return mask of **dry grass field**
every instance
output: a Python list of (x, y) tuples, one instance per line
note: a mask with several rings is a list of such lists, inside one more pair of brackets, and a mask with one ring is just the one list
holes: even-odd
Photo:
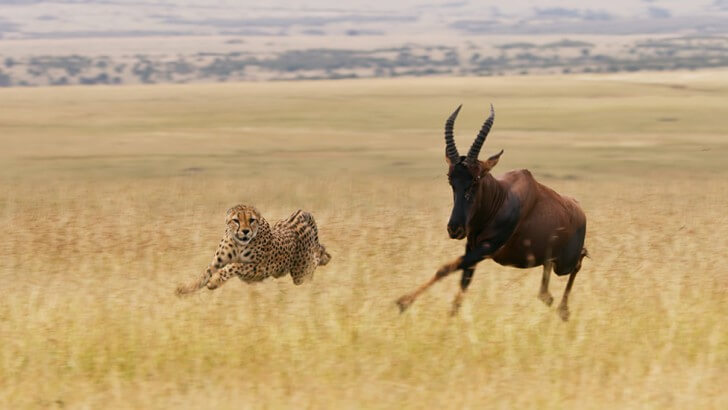
[[(728, 248), (728, 71), (597, 76), (512, 77), (76, 88), (0, 89), (0, 295), (0, 408), (714, 408), (728, 408), (728, 269), (723, 258)], [(464, 243), (448, 239), (445, 227), (452, 201), (445, 174), (442, 126), (445, 118), (460, 101), (465, 104), (455, 131), (461, 148), (470, 143), (493, 101), (498, 116), (483, 153), (506, 149), (496, 172), (528, 166), (540, 181), (579, 199), (589, 218), (587, 245), (592, 255), (576, 279), (570, 302), (573, 317), (566, 323), (537, 299), (541, 269), (519, 270), (484, 262), (479, 266), (459, 317), (447, 316), (460, 275), (443, 280), (401, 316), (393, 301), (432, 275), (439, 264), (461, 253)], [(313, 281), (296, 288), (287, 277), (250, 286), (233, 279), (220, 289), (178, 300), (173, 288), (199, 274), (209, 261), (222, 233), (225, 209), (239, 202), (253, 203), (272, 221), (302, 207), (314, 213), (333, 262), (317, 271)], [(558, 300), (565, 285), (565, 278), (554, 278), (550, 289)]]

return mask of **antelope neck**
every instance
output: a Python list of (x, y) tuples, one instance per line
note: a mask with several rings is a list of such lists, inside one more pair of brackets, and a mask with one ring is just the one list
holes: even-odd
[(507, 194), (506, 190), (496, 178), (488, 172), (485, 176), (481, 177), (478, 183), (477, 191), (472, 215), (469, 223), (475, 227), (483, 227), (492, 220), (505, 201)]

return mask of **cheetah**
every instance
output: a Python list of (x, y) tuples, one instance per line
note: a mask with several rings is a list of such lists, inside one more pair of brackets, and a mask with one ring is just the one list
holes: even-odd
[(319, 266), (326, 265), (332, 258), (323, 245), (319, 243), (317, 227), (313, 216), (309, 213), (299, 209), (286, 219), (277, 222), (272, 228), (255, 207), (244, 205), (237, 205), (226, 212), (226, 232), (218, 247), (213, 259), (203, 274), (196, 281), (177, 287), (176, 292), (178, 296), (191, 293), (206, 286), (210, 290), (218, 288), (233, 276), (237, 276), (246, 283), (259, 282), (269, 277), (280, 278), (290, 273), (294, 284), (299, 285), (313, 276), (314, 270)]

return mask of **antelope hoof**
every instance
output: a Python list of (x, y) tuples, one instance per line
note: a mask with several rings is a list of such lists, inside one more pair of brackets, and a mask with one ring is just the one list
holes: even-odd
[(399, 307), (400, 313), (402, 313), (412, 304), (413, 300), (409, 295), (407, 295), (400, 297), (396, 302), (397, 306)]
[(560, 305), (558, 309), (558, 313), (561, 319), (566, 323), (569, 319), (570, 314), (569, 309), (567, 305)]
[(554, 299), (553, 298), (550, 293), (542, 293), (538, 295), (538, 297), (545, 305), (550, 307), (552, 304)]
[(458, 293), (455, 298), (452, 304), (452, 308), (450, 314), (451, 318), (457, 315), (462, 304), (463, 299), (463, 295), (462, 293)]

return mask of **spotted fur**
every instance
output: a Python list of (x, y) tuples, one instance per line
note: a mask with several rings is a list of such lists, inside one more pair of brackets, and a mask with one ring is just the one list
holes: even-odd
[(258, 210), (251, 206), (237, 205), (227, 211), (226, 218), (227, 228), (213, 259), (203, 274), (195, 281), (177, 288), (177, 295), (190, 293), (205, 287), (212, 290), (220, 286), (231, 277), (236, 276), (248, 283), (261, 281), (269, 277), (280, 278), (290, 273), (294, 284), (299, 285), (313, 276), (314, 270), (320, 265), (326, 265), (332, 258), (323, 245), (319, 243), (317, 227), (313, 216), (306, 211), (298, 210), (286, 219), (279, 221), (271, 228)]

